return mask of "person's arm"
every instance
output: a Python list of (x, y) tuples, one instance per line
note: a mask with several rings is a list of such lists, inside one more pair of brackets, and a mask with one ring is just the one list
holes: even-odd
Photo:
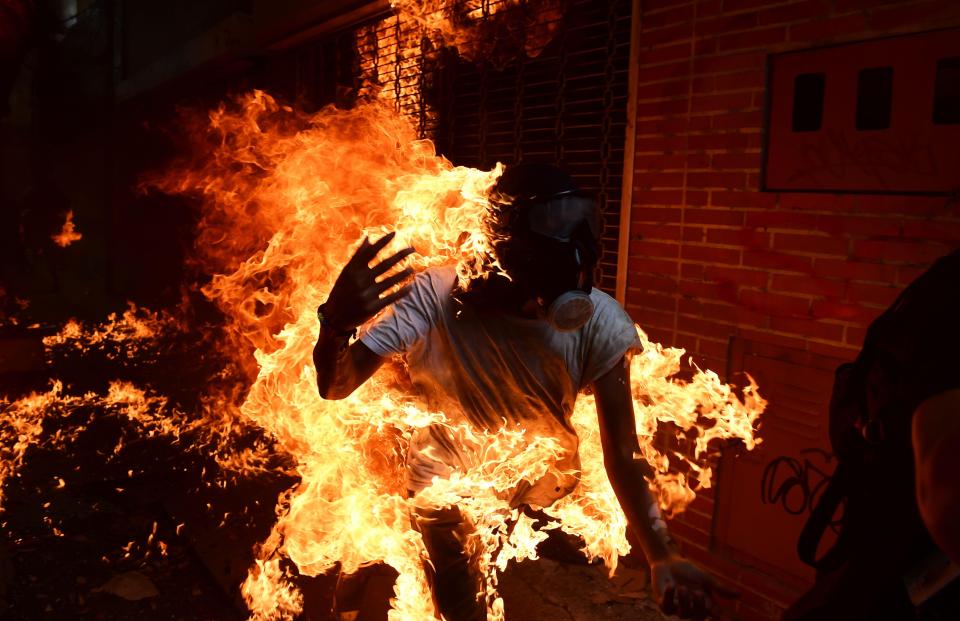
[(914, 454), (917, 498), (921, 516), (933, 540), (954, 563), (960, 564), (960, 482), (957, 477), (960, 472), (960, 388), (941, 393), (924, 401), (914, 413), (912, 434)]
[(413, 272), (409, 267), (377, 281), (413, 252), (413, 248), (406, 248), (371, 266), (378, 254), (394, 237), (393, 232), (372, 243), (365, 239), (340, 273), (321, 311), (325, 318), (326, 326), (321, 328), (313, 354), (319, 393), (324, 399), (341, 399), (348, 396), (371, 376), (385, 362), (383, 358), (358, 341), (348, 346), (351, 333), (381, 310), (409, 293), (409, 285), (385, 296), (382, 295), (411, 276)]
[(656, 501), (649, 489), (645, 477), (651, 473), (650, 466), (637, 456), (639, 449), (630, 387), (629, 366), (624, 358), (609, 371), (597, 379), (593, 385), (598, 413), (600, 433), (606, 471), (632, 531), (640, 542), (650, 565), (652, 590), (657, 602), (665, 613), (696, 619), (704, 618), (712, 608), (711, 595), (736, 596), (734, 592), (719, 586), (708, 573), (682, 557), (673, 547), (667, 535), (666, 525), (660, 516)]

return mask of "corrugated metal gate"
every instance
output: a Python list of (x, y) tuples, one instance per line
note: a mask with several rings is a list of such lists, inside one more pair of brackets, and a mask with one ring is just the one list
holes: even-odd
[[(418, 21), (389, 13), (291, 51), (293, 91), (301, 103), (313, 108), (332, 102), (348, 106), (357, 94), (373, 90), (415, 121), (421, 136), (434, 139), (439, 152), (458, 165), (488, 168), (498, 161), (506, 163), (523, 160), (553, 162), (567, 169), (586, 190), (597, 194), (606, 223), (598, 285), (612, 295), (615, 287), (627, 106), (631, 13), (631, 0), (559, 0), (560, 15), (551, 41), (533, 58), (519, 53), (501, 68), (482, 58), (472, 62), (452, 51), (436, 47)], [(463, 12), (472, 11), (473, 19), (485, 20), (496, 11), (498, 0), (473, 0), (463, 3)]]

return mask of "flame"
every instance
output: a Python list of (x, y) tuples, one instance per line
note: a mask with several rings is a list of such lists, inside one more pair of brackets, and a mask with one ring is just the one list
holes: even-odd
[[(396, 246), (412, 245), (420, 251), (410, 261), (416, 268), (455, 263), (461, 283), (484, 274), (491, 241), (485, 224), (486, 196), (503, 168), (484, 171), (455, 166), (435, 154), (431, 142), (417, 139), (414, 126), (384, 103), (365, 102), (350, 110), (327, 108), (313, 115), (299, 114), (257, 91), (210, 114), (211, 151), (150, 182), (163, 191), (200, 196), (205, 210), (198, 237), (199, 261), (214, 276), (202, 291), (220, 307), (238, 337), (234, 356), (243, 357), (252, 347), (257, 373), (239, 409), (241, 415), (263, 429), (294, 459), (301, 483), (278, 503), (276, 523), (242, 589), (253, 619), (292, 619), (302, 603), (284, 563), (289, 559), (301, 575), (316, 575), (340, 567), (347, 573), (381, 560), (399, 571), (390, 619), (424, 619), (433, 615), (422, 565), (425, 551), (409, 519), (413, 508), (455, 505), (478, 527), (467, 545), (477, 552), (487, 578), (491, 620), (502, 618), (502, 605), (496, 593), (496, 574), (512, 559), (533, 558), (546, 529), (558, 527), (583, 538), (587, 557), (602, 559), (613, 572), (619, 556), (627, 552), (626, 523), (603, 468), (593, 398), (580, 398), (573, 420), (581, 439), (582, 481), (576, 491), (546, 510), (557, 520), (538, 530), (505, 499), (520, 479), (535, 480), (548, 471), (561, 449), (552, 438), (531, 437), (520, 427), (481, 432), (424, 409), (405, 388), (403, 367), (387, 367), (344, 401), (324, 401), (318, 396), (311, 356), (318, 328), (315, 312), (346, 259), (363, 237), (397, 231)], [(736, 437), (752, 449), (758, 417), (765, 405), (751, 379), (740, 398), (712, 372), (696, 369), (690, 381), (676, 379), (684, 351), (652, 343), (638, 327), (644, 350), (630, 360), (641, 454), (657, 471), (650, 484), (666, 511), (681, 511), (710, 480), (711, 440)], [(483, 450), (484, 459), (474, 468), (440, 481), (408, 500), (402, 481), (402, 452), (414, 430), (435, 423), (448, 425)], [(665, 431), (694, 444), (692, 453), (659, 448), (653, 437)]]
[(499, 69), (523, 55), (533, 58), (539, 55), (557, 32), (562, 16), (559, 0), (469, 0), (465, 2), (449, 0), (391, 0), (391, 5), (402, 20), (418, 24), (434, 44), (456, 49), (460, 55), (472, 61), (490, 62)]
[[(70, 420), (81, 410), (122, 419), (140, 437), (166, 437), (186, 450), (212, 454), (220, 468), (216, 476), (245, 476), (277, 470), (298, 476), (301, 482), (278, 499), (274, 529), (259, 549), (242, 590), (253, 620), (292, 620), (303, 606), (294, 576), (320, 574), (338, 567), (349, 573), (373, 562), (385, 562), (398, 570), (391, 620), (432, 618), (434, 614), (423, 568), (426, 550), (410, 519), (414, 509), (457, 505), (476, 528), (466, 543), (486, 575), (490, 619), (502, 619), (504, 606), (497, 593), (497, 575), (510, 561), (536, 557), (536, 547), (555, 527), (582, 538), (586, 557), (603, 561), (612, 573), (628, 548), (625, 519), (604, 471), (593, 397), (581, 395), (571, 420), (580, 437), (581, 482), (575, 491), (545, 510), (552, 521), (538, 524), (508, 503), (509, 491), (521, 480), (535, 480), (547, 473), (563, 450), (554, 438), (534, 436), (517, 427), (481, 431), (423, 407), (410, 391), (403, 365), (390, 364), (347, 399), (333, 402), (319, 398), (311, 356), (318, 329), (315, 309), (330, 289), (343, 263), (363, 238), (397, 230), (396, 246), (414, 245), (420, 252), (409, 260), (416, 268), (455, 263), (461, 283), (500, 268), (485, 261), (491, 246), (486, 197), (503, 168), (484, 171), (455, 166), (435, 153), (430, 141), (418, 140), (412, 124), (385, 103), (365, 102), (350, 110), (326, 109), (311, 115), (299, 113), (256, 91), (212, 112), (201, 134), (208, 147), (148, 184), (156, 189), (201, 197), (202, 213), (194, 262), (209, 277), (201, 290), (224, 314), (227, 338), (202, 339), (197, 348), (217, 343), (209, 352), (225, 364), (192, 411), (186, 411), (153, 388), (122, 380), (110, 381), (105, 391), (71, 395), (58, 380), (46, 391), (11, 401), (0, 397), (0, 486), (19, 470), (31, 445), (66, 450), (83, 432), (85, 422), (47, 432), (48, 420)], [(630, 359), (640, 453), (655, 471), (649, 484), (666, 512), (680, 512), (711, 479), (710, 460), (719, 440), (733, 438), (753, 449), (758, 419), (765, 406), (752, 380), (738, 393), (710, 371), (694, 368), (689, 380), (678, 379), (684, 350), (656, 345), (637, 327), (643, 350)], [(97, 326), (70, 319), (59, 332), (43, 340), (49, 352), (104, 353), (108, 359), (141, 361), (158, 353), (158, 340), (171, 333), (195, 335), (200, 329), (174, 313), (149, 311), (132, 305)], [(430, 424), (442, 424), (480, 450), (479, 463), (408, 498), (403, 481), (403, 453), (413, 432)], [(250, 429), (261, 429), (269, 438), (250, 443)], [(114, 457), (125, 451), (128, 434), (113, 449)]]
[(73, 221), (73, 210), (67, 211), (65, 221), (60, 232), (50, 237), (60, 247), (65, 248), (74, 242), (82, 239), (82, 234), (75, 229), (75, 225)]

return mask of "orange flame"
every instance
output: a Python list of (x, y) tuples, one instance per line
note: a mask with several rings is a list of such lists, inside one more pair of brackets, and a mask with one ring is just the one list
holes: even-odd
[[(469, 545), (478, 548), (488, 580), (491, 619), (502, 618), (502, 605), (496, 594), (496, 574), (511, 559), (531, 558), (544, 535), (506, 502), (504, 493), (522, 479), (535, 480), (547, 472), (561, 448), (551, 438), (529, 437), (522, 428), (478, 431), (421, 408), (417, 399), (403, 388), (403, 367), (386, 368), (344, 401), (324, 401), (318, 396), (311, 356), (318, 328), (315, 312), (344, 262), (363, 237), (397, 230), (396, 244), (416, 246), (415, 267), (456, 263), (461, 282), (482, 275), (490, 241), (485, 227), (486, 195), (501, 172), (456, 167), (435, 154), (431, 142), (419, 139), (409, 122), (381, 103), (362, 103), (352, 110), (326, 109), (312, 115), (302, 115), (255, 91), (233, 108), (222, 106), (209, 117), (214, 151), (151, 183), (164, 191), (200, 195), (205, 202), (197, 249), (204, 265), (215, 274), (203, 292), (221, 308), (239, 336), (236, 357), (252, 346), (258, 372), (240, 408), (241, 414), (268, 432), (295, 460), (302, 483), (278, 504), (278, 520), (242, 590), (254, 619), (292, 619), (302, 602), (279, 560), (291, 559), (301, 574), (316, 575), (340, 565), (346, 573), (381, 560), (399, 571), (390, 619), (424, 619), (433, 615), (422, 565), (423, 543), (410, 523), (411, 507), (457, 505), (479, 527)], [(638, 328), (645, 350), (631, 360), (641, 454), (658, 472), (650, 484), (666, 511), (680, 511), (693, 499), (696, 487), (710, 485), (709, 444), (715, 438), (738, 438), (752, 449), (757, 419), (765, 405), (752, 381), (740, 398), (712, 372), (697, 370), (689, 382), (675, 379), (684, 351), (652, 344)], [(592, 398), (581, 398), (572, 419), (581, 438), (582, 480), (576, 491), (547, 510), (557, 521), (546, 528), (559, 527), (584, 539), (586, 556), (603, 559), (612, 572), (619, 556), (627, 552), (626, 522), (604, 472)], [(400, 455), (414, 430), (432, 423), (449, 424), (484, 449), (485, 460), (472, 469), (436, 482), (412, 499), (405, 498)], [(695, 439), (694, 454), (658, 449), (652, 440), (662, 423), (671, 423), (677, 437)]]
[(65, 248), (74, 242), (82, 239), (82, 234), (75, 229), (75, 225), (73, 221), (73, 211), (69, 210), (66, 215), (65, 221), (60, 232), (50, 237), (60, 247)]
[[(397, 230), (397, 244), (414, 244), (421, 252), (411, 260), (418, 268), (454, 262), (462, 281), (483, 275), (491, 241), (485, 225), (486, 195), (502, 170), (482, 171), (454, 166), (434, 152), (406, 120), (382, 104), (368, 103), (349, 111), (329, 108), (313, 115), (299, 114), (258, 91), (209, 115), (214, 150), (152, 182), (168, 192), (198, 194), (205, 206), (198, 236), (197, 261), (213, 276), (202, 291), (221, 308), (236, 338), (222, 346), (231, 361), (255, 360), (250, 386), (214, 385), (193, 416), (169, 405), (165, 397), (127, 382), (113, 381), (105, 394), (66, 395), (59, 381), (50, 390), (10, 402), (0, 398), (0, 485), (17, 471), (30, 445), (67, 446), (82, 429), (44, 435), (44, 421), (84, 406), (129, 421), (140, 435), (190, 439), (193, 448), (210, 447), (226, 473), (247, 474), (277, 467), (266, 442), (236, 450), (230, 443), (252, 425), (264, 429), (291, 459), (302, 483), (279, 498), (275, 528), (263, 545), (242, 589), (253, 619), (292, 619), (303, 605), (284, 558), (302, 574), (317, 575), (339, 565), (348, 572), (381, 560), (399, 571), (390, 619), (425, 619), (434, 615), (422, 564), (425, 553), (420, 535), (410, 526), (411, 509), (456, 504), (478, 528), (467, 545), (477, 551), (487, 578), (490, 619), (502, 619), (504, 609), (496, 591), (497, 575), (510, 561), (536, 557), (536, 546), (555, 527), (582, 538), (586, 557), (603, 560), (612, 573), (627, 550), (626, 522), (605, 473), (592, 396), (579, 398), (572, 420), (580, 438), (582, 473), (579, 488), (546, 510), (555, 520), (534, 530), (532, 520), (508, 505), (506, 492), (522, 479), (534, 480), (546, 473), (563, 449), (553, 438), (529, 436), (521, 427), (481, 432), (424, 409), (406, 387), (402, 365), (387, 366), (346, 401), (330, 402), (319, 398), (310, 356), (318, 328), (314, 311), (361, 237)], [(712, 372), (696, 369), (690, 381), (676, 379), (684, 351), (654, 344), (637, 328), (644, 349), (630, 360), (641, 457), (656, 470), (649, 484), (667, 512), (681, 511), (710, 480), (711, 441), (736, 437), (750, 450), (758, 441), (753, 434), (765, 405), (752, 380), (739, 397)], [(440, 422), (483, 449), (480, 463), (407, 498), (402, 478), (402, 452), (414, 431)], [(132, 307), (97, 327), (72, 320), (43, 343), (50, 349), (118, 348), (126, 355), (141, 357), (158, 335), (187, 327), (169, 315)], [(691, 454), (666, 448), (653, 437), (669, 432), (695, 445)]]
[(536, 57), (554, 37), (562, 17), (560, 2), (556, 0), (469, 0), (465, 2), (449, 0), (391, 0), (391, 5), (402, 20), (412, 21), (420, 25), (435, 45), (455, 48), (459, 54), (470, 60), (489, 62), (500, 68), (520, 56)]

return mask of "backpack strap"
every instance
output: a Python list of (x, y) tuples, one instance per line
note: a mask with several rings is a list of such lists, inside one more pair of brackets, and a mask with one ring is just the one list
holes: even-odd
[(843, 531), (834, 546), (819, 559), (816, 558), (817, 550), (825, 532), (832, 522), (836, 510), (847, 495), (849, 480), (849, 467), (845, 461), (840, 461), (823, 492), (820, 496), (802, 530), (797, 543), (797, 553), (802, 562), (819, 570), (831, 570), (842, 563), (846, 546), (846, 540)]

